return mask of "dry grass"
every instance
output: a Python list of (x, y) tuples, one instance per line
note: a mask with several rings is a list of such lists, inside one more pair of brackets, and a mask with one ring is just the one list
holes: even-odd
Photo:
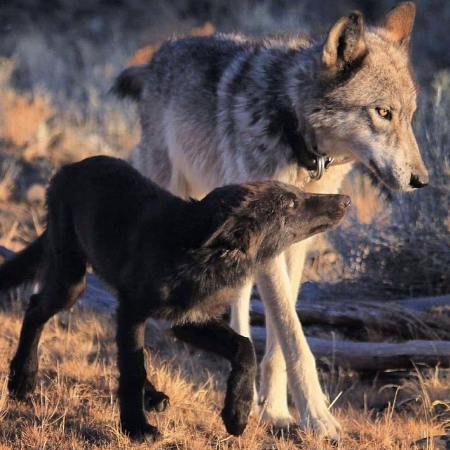
[(0, 169), (0, 202), (6, 202), (9, 200), (12, 193), (14, 189), (14, 184), (15, 166), (13, 162), (8, 164), (4, 163)]
[[(128, 59), (128, 65), (140, 65), (145, 64), (149, 62), (155, 52), (159, 49), (161, 45), (159, 42), (155, 44), (150, 44), (144, 47), (140, 48), (136, 50), (133, 56)], [(215, 30), (211, 22), (206, 22), (203, 26), (195, 27), (190, 30), (190, 35), (195, 36), (208, 36), (214, 34)]]
[(386, 200), (381, 192), (379, 188), (375, 187), (370, 179), (366, 176), (355, 171), (350, 178), (349, 176), (343, 183), (341, 190), (344, 193), (350, 196), (352, 200), (352, 207), (359, 222), (366, 225), (378, 221), (383, 212), (388, 206)]
[[(93, 155), (102, 154), (114, 156), (126, 156), (138, 139), (139, 133), (137, 120), (128, 114), (124, 108), (113, 99), (106, 105), (100, 101), (99, 92), (93, 87), (88, 90), (88, 106), (82, 110), (74, 100), (54, 98), (50, 92), (42, 87), (36, 87), (32, 93), (21, 94), (11, 86), (11, 76), (17, 63), (16, 59), (0, 58), (0, 142), (3, 152), (30, 163), (43, 158), (54, 167), (64, 163), (73, 162)], [(98, 69), (106, 79), (111, 79), (113, 74), (111, 68), (103, 67)]]
[[(44, 160), (53, 167), (96, 154), (126, 156), (139, 137), (139, 125), (134, 108), (107, 95), (112, 80), (133, 52), (122, 47), (126, 40), (105, 42), (106, 52), (82, 39), (76, 43), (81, 63), (75, 67), (73, 53), (66, 57), (56, 48), (49, 47), (45, 38), (28, 32), (18, 43), (14, 58), (0, 59), (0, 155), (32, 164)], [(38, 387), (29, 404), (8, 401), (6, 388), (8, 363), (17, 344), (21, 314), (16, 307), (0, 312), (0, 449), (44, 449), (148, 448), (132, 444), (119, 433), (113, 318), (80, 311), (62, 314), (47, 325), (40, 348), (41, 360)], [(394, 196), (394, 205), (388, 208), (379, 190), (358, 174), (343, 189), (352, 196), (354, 214), (329, 240), (320, 237), (306, 273), (309, 279), (340, 281), (344, 276), (356, 280), (358, 294), (386, 289), (390, 274), (413, 267), (414, 280), (425, 280), (433, 294), (432, 278), (424, 275), (448, 272), (444, 263), (449, 261), (447, 247), (450, 225), (448, 211), (449, 139), (448, 106), (450, 102), (449, 72), (442, 72), (436, 79), (430, 105), (422, 104), (420, 120), (417, 127), (419, 143), (433, 174), (433, 186), (414, 196)], [(149, 374), (156, 385), (171, 397), (172, 409), (161, 415), (151, 414), (148, 419), (160, 428), (164, 437), (153, 449), (262, 449), (326, 449), (332, 446), (309, 435), (293, 434), (292, 439), (274, 438), (256, 417), (252, 417), (244, 436), (237, 438), (228, 436), (220, 419), (227, 364), (188, 348), (168, 337), (162, 340), (155, 327), (149, 327), (148, 343), (158, 354), (148, 354)], [(443, 433), (449, 421), (449, 387), (442, 371), (433, 370), (403, 379), (400, 387), (363, 383), (355, 375), (321, 374), (329, 398), (337, 400), (333, 409), (343, 426), (341, 449), (408, 449), (416, 439)], [(16, 163), (5, 162), (0, 171), (0, 243), (15, 250), (32, 241), (42, 230), (43, 206), (11, 201), (18, 179)], [(282, 22), (274, 23), (271, 2), (259, 2), (253, 10), (244, 1), (228, 19), (233, 29), (246, 29), (257, 33), (280, 27), (296, 29), (301, 16), (310, 24), (336, 6), (324, 8), (317, 2), (316, 16), (305, 16), (315, 3), (302, 1), (287, 8)], [(31, 88), (26, 91), (14, 89), (11, 77), (16, 67), (21, 74), (28, 68)], [(136, 51), (129, 64), (144, 64), (160, 46), (154, 43)], [(73, 71), (77, 72), (69, 94), (61, 94), (61, 80), (70, 79)], [(208, 35), (215, 29), (208, 21), (203, 27), (191, 29), (193, 35)], [(209, 13), (216, 25), (224, 13), (218, 1)], [(394, 243), (382, 239), (381, 227), (393, 235)], [(399, 262), (404, 248), (414, 249), (414, 255), (408, 254)], [(433, 49), (440, 41), (446, 56), (445, 39), (433, 40)], [(434, 246), (420, 240), (420, 236), (431, 236)], [(393, 271), (385, 262), (389, 254), (394, 261)], [(423, 39), (435, 27), (424, 27)], [(393, 229), (387, 225), (400, 223), (403, 228)], [(405, 274), (405, 285), (410, 285), (411, 275)], [(417, 219), (415, 213), (423, 208), (423, 214)], [(401, 284), (401, 296), (406, 294)]]
[[(40, 369), (37, 388), (27, 404), (8, 400), (6, 387), (8, 363), (17, 345), (21, 316), (16, 304), (13, 309), (0, 312), (2, 327), (0, 335), (0, 449), (46, 449), (147, 448), (143, 445), (133, 445), (120, 433), (118, 425), (118, 406), (115, 395), (117, 372), (115, 361), (114, 326), (112, 317), (79, 310), (61, 314), (50, 321), (45, 330), (40, 347)], [(244, 435), (238, 438), (228, 436), (219, 416), (223, 397), (224, 379), (227, 369), (224, 363), (187, 347), (168, 336), (164, 337), (158, 326), (149, 325), (146, 342), (159, 350), (156, 355), (151, 351), (147, 352), (147, 368), (150, 379), (171, 397), (171, 408), (163, 414), (149, 413), (150, 422), (156, 424), (164, 436), (152, 449), (202, 449), (295, 449), (301, 441), (302, 448), (314, 450), (332, 448), (328, 442), (319, 440), (312, 435), (295, 433), (290, 439), (273, 437), (257, 417), (252, 417)], [(448, 387), (437, 371), (431, 371), (432, 377), (416, 376), (399, 388), (364, 385), (353, 378), (346, 379), (342, 376), (323, 376), (328, 392), (342, 391), (334, 411), (344, 427), (340, 449), (407, 449), (416, 439), (443, 433), (448, 405), (442, 400), (448, 397)]]
[(8, 140), (18, 146), (28, 145), (38, 139), (40, 133), (46, 122), (54, 115), (54, 111), (46, 98), (43, 94), (34, 96), (28, 95), (19, 95), (11, 90), (0, 91), (0, 99), (3, 111), (0, 132), (4, 139)]

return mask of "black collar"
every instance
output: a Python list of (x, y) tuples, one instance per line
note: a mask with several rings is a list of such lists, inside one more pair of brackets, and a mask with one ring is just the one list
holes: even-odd
[(339, 160), (323, 155), (319, 152), (315, 143), (311, 142), (312, 150), (307, 143), (304, 135), (301, 131), (297, 117), (293, 109), (289, 108), (282, 108), (281, 115), (283, 122), (283, 130), (285, 138), (291, 149), (298, 165), (307, 169), (310, 173), (312, 179), (320, 179), (324, 170), (328, 169), (331, 165), (345, 164), (351, 161), (352, 157), (345, 157)]
[(318, 168), (318, 156), (312, 152), (310, 150), (303, 135), (300, 130), (298, 119), (293, 109), (284, 107), (281, 112), (283, 127), (285, 138), (292, 151), (298, 165), (305, 168), (309, 171), (316, 171)]

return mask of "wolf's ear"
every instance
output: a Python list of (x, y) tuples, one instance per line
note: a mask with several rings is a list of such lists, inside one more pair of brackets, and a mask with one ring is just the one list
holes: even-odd
[(349, 66), (354, 62), (358, 61), (365, 56), (367, 49), (364, 34), (364, 27), (362, 15), (358, 12), (354, 12), (343, 17), (331, 28), (329, 32), (323, 48), (322, 60), (326, 69), (334, 71), (340, 71)]
[(382, 27), (387, 31), (387, 35), (390, 40), (406, 48), (409, 48), (411, 32), (412, 30), (415, 16), (416, 8), (415, 4), (412, 2), (404, 2), (397, 5), (388, 11), (381, 24)]

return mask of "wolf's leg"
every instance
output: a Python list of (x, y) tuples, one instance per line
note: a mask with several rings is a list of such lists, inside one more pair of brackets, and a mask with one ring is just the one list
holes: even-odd
[(334, 439), (338, 439), (338, 431), (339, 425), (329, 412), (319, 383), (315, 360), (310, 350), (295, 310), (295, 303), (292, 298), (291, 284), (288, 274), (285, 254), (278, 256), (266, 264), (258, 274), (258, 284), (266, 309), (266, 314), (275, 331), (275, 335), (281, 347), (286, 363), (289, 385), (295, 404), (301, 416), (301, 424), (312, 428), (321, 435)]
[(86, 262), (84, 256), (76, 251), (62, 254), (56, 254), (47, 259), (42, 280), (42, 290), (31, 297), (23, 322), (17, 351), (11, 362), (8, 387), (11, 396), (18, 398), (23, 398), (35, 388), (38, 366), (38, 358), (37, 351), (39, 342), (45, 323), (55, 314), (65, 308), (70, 308), (84, 291), (85, 283)]
[(265, 353), (261, 365), (261, 379), (259, 395), (259, 403), (263, 414), (262, 420), (271, 424), (276, 428), (287, 428), (295, 423), (295, 421), (289, 411), (287, 400), (287, 381), (286, 366), (283, 354), (280, 346), (276, 337), (275, 329), (271, 319), (266, 312), (266, 326), (267, 336)]
[(285, 251), (285, 255), (288, 273), (291, 285), (292, 299), (295, 305), (296, 304), (300, 288), (302, 275), (308, 247), (309, 240), (305, 240), (293, 245)]
[(244, 285), (239, 291), (236, 297), (233, 301), (231, 308), (231, 315), (230, 324), (231, 328), (239, 334), (246, 337), (250, 337), (250, 318), (249, 314), (250, 306), (250, 301), (251, 293), (253, 285), (253, 279)]
[(144, 354), (143, 350), (144, 342), (144, 338), (145, 320), (130, 313), (125, 308), (126, 302), (120, 299), (117, 315), (117, 336), (119, 380), (118, 396), (120, 405), (120, 419), (123, 432), (135, 440), (153, 442), (159, 435), (157, 428), (147, 423), (144, 411), (144, 388), (147, 378), (144, 362)]
[[(249, 317), (251, 293), (254, 282), (252, 279), (246, 283), (239, 291), (232, 304), (231, 309), (231, 316), (230, 325), (232, 329), (242, 336), (247, 337), (251, 339), (250, 324), (250, 315)], [(255, 381), (253, 391), (253, 409), (255, 414), (259, 412), (259, 397)]]
[(256, 358), (253, 346), (249, 339), (238, 334), (221, 319), (203, 324), (190, 324), (173, 328), (174, 334), (182, 340), (205, 350), (219, 355), (230, 361), (232, 369), (227, 383), (227, 389), (224, 407), (222, 411), (222, 417), (228, 432), (233, 435), (238, 436), (242, 434), (246, 427), (253, 400), (253, 390), (256, 373)]
[[(294, 304), (296, 304), (300, 288), (304, 264), (309, 244), (311, 240), (310, 239), (301, 242), (290, 247), (286, 252), (286, 259), (291, 286)], [(339, 431), (340, 425), (337, 421), (331, 414), (327, 408), (325, 413), (322, 408), (322, 417), (324, 420), (328, 420), (332, 422)], [(302, 419), (303, 424), (307, 424), (307, 420)]]
[[(276, 335), (274, 323), (272, 318), (266, 308), (266, 329), (267, 333), (266, 348), (265, 354), (261, 364), (261, 382), (259, 396), (263, 414), (263, 421), (271, 423), (277, 428), (286, 428), (296, 423), (289, 411), (287, 400), (287, 382), (286, 365), (282, 351)], [(267, 295), (264, 285), (258, 283), (258, 288), (264, 302)], [(288, 269), (283, 263), (283, 271)], [(284, 259), (282, 255), (280, 259)]]
[[(273, 322), (270, 314), (266, 314), (266, 326), (267, 334), (266, 351), (261, 366), (261, 380), (260, 399), (263, 406), (263, 420), (271, 423), (276, 427), (286, 427), (294, 423), (294, 420), (289, 412), (287, 401), (287, 377), (285, 360), (279, 343), (276, 334)], [(293, 246), (285, 252), (285, 256), (291, 289), (291, 298), (295, 303), (298, 293), (306, 252), (306, 242), (304, 241)]]

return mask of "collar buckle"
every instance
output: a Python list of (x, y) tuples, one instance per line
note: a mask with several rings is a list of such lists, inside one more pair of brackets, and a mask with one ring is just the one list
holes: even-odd
[(330, 166), (333, 162), (334, 158), (323, 156), (316, 153), (316, 167), (314, 170), (310, 170), (309, 173), (310, 179), (316, 181), (320, 180), (325, 172)]

